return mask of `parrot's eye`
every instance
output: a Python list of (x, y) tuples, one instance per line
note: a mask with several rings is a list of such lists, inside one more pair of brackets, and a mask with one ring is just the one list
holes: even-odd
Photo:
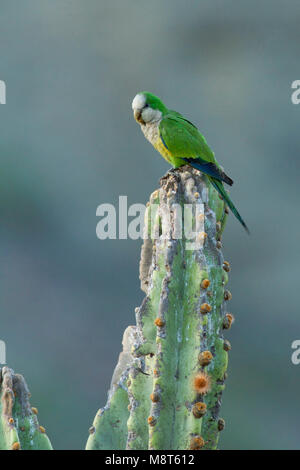
[(150, 106), (147, 104), (145, 104), (144, 108), (148, 108)]

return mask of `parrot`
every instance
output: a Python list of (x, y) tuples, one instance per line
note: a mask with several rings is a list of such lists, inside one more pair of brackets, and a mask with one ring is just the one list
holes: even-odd
[(223, 182), (231, 186), (234, 182), (223, 170), (215, 158), (214, 152), (209, 147), (204, 136), (203, 136), (195, 125), (178, 112), (167, 108), (161, 100), (152, 93), (144, 91), (137, 94), (132, 101), (132, 108), (135, 119), (140, 126), (145, 137), (162, 156), (175, 169), (184, 165), (188, 165), (207, 175), (209, 181), (220, 195), (226, 204), (247, 232), (249, 234), (249, 229), (233, 203), (224, 187)]

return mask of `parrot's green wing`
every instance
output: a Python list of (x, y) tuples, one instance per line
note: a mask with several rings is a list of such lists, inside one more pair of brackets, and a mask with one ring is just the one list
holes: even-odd
[(179, 113), (172, 111), (172, 114), (167, 114), (161, 121), (159, 129), (165, 143), (174, 156), (178, 157), (195, 158), (199, 157), (206, 162), (211, 162), (216, 163), (214, 156), (205, 139), (195, 126), (191, 123), (183, 118)]
[(161, 121), (159, 128), (160, 134), (162, 141), (166, 147), (176, 159), (181, 159), (185, 162), (190, 164), (201, 171), (221, 181), (224, 181), (229, 184), (234, 183), (222, 170), (215, 159), (214, 154), (208, 145), (205, 139), (195, 126), (178, 113), (174, 111), (170, 111)]

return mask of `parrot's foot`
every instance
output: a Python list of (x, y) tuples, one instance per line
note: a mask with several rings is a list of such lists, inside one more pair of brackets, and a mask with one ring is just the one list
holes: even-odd
[(171, 168), (166, 172), (164, 176), (160, 178), (159, 182), (161, 183), (162, 180), (166, 179), (171, 176), (173, 176), (179, 173), (179, 172), (183, 172), (190, 168), (188, 165), (184, 165), (179, 167), (173, 168)]
[(164, 175), (160, 178), (159, 182), (161, 185), (163, 180), (168, 178), (170, 176), (175, 174), (178, 169), (179, 168), (171, 168), (164, 174), (166, 175)]
[(173, 167), (169, 169), (163, 177), (166, 177), (175, 173), (178, 169), (177, 168), (173, 168)]

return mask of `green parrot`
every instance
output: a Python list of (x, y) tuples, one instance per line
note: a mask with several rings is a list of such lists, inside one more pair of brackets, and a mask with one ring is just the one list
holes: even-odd
[(216, 160), (214, 154), (208, 145), (204, 137), (195, 126), (178, 112), (168, 109), (159, 98), (148, 92), (140, 92), (134, 98), (132, 104), (135, 119), (140, 125), (145, 136), (160, 154), (175, 168), (185, 165), (189, 165), (207, 175), (210, 182), (218, 192), (236, 217), (249, 234), (249, 229), (232, 202), (222, 183), (224, 182), (231, 186), (234, 182), (230, 177), (226, 175)]

